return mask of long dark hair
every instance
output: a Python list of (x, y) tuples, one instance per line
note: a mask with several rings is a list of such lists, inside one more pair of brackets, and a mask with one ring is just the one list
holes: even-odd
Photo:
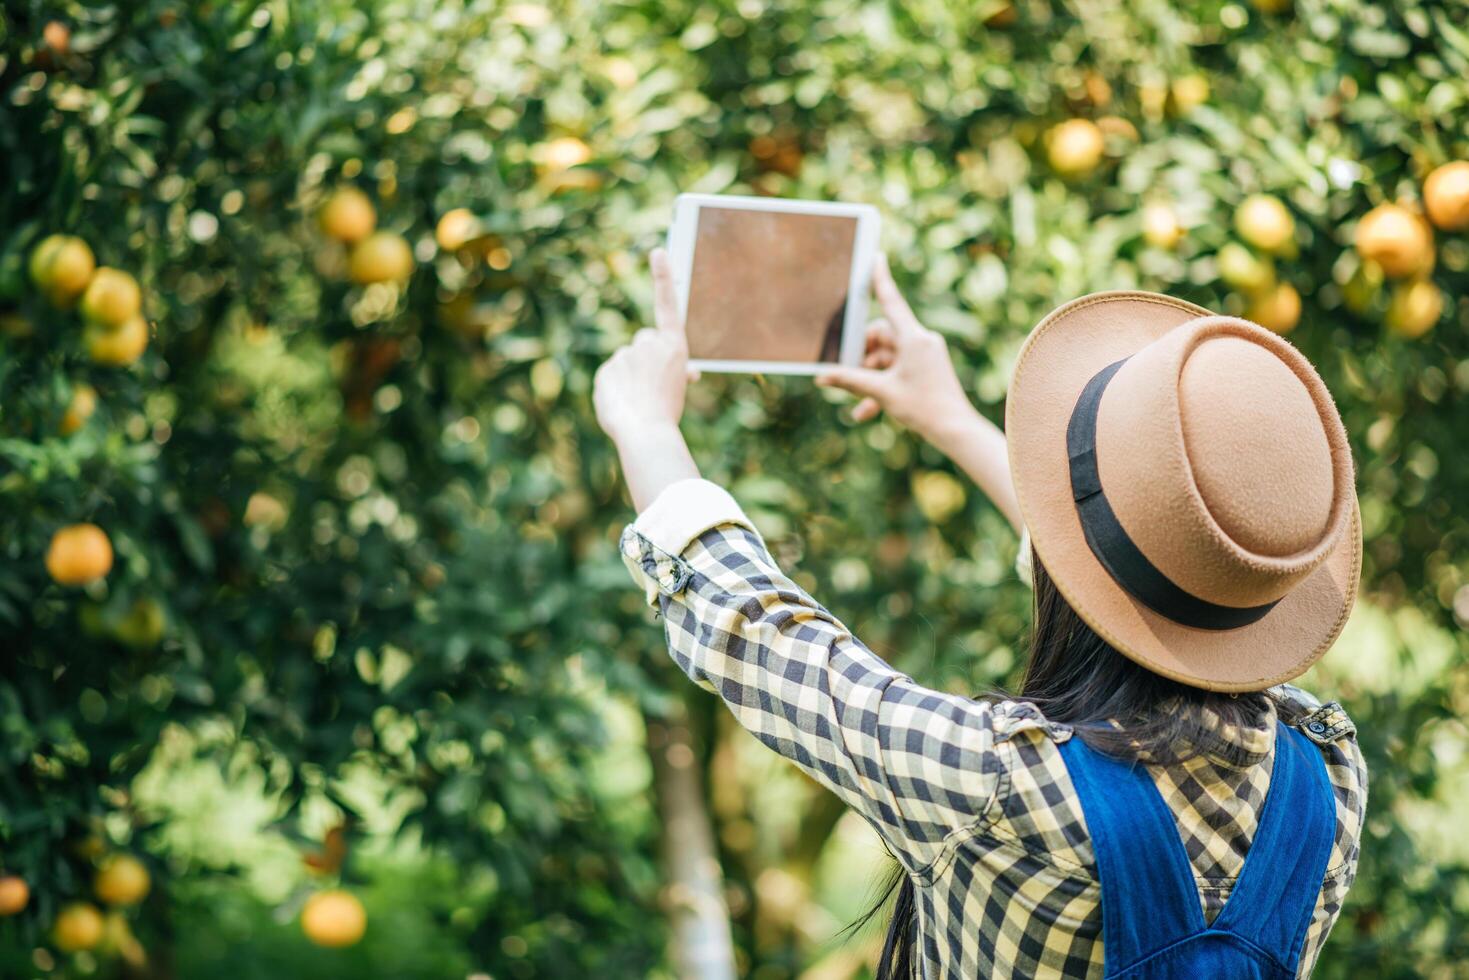
[[(1072, 725), (1088, 746), (1112, 756), (1127, 759), (1143, 758), (1164, 765), (1181, 762), (1197, 754), (1214, 725), (1257, 725), (1269, 706), (1268, 693), (1222, 694), (1179, 683), (1148, 670), (1119, 653), (1094, 632), (1062, 596), (1037, 556), (1032, 553), (1034, 588), (1033, 624), (1028, 662), (1017, 699), (1035, 704), (1049, 720)], [(856, 930), (876, 916), (896, 892), (892, 920), (880, 955), (877, 980), (905, 980), (912, 975), (918, 924), (915, 888), (900, 866), (892, 872), (876, 905), (850, 927)], [(1004, 697), (1000, 691), (986, 696)]]

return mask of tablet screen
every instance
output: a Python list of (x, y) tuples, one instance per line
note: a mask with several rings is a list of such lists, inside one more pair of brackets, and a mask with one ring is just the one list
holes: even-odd
[(698, 211), (686, 320), (690, 356), (696, 359), (807, 362), (838, 362), (858, 223), (858, 218), (703, 206)]

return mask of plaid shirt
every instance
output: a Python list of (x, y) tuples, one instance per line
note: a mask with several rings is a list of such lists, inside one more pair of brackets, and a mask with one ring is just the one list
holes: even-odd
[[(924, 688), (888, 666), (779, 570), (756, 531), (727, 492), (703, 480), (689, 480), (671, 486), (622, 534), (622, 557), (662, 615), (671, 656), (693, 680), (720, 695), (745, 729), (831, 790), (872, 825), (913, 880), (920, 911), (917, 977), (962, 980), (977, 977), (1102, 977), (1100, 884), (1080, 805), (1057, 746), (1073, 733), (1027, 703), (979, 701)], [(1245, 859), (1269, 782), (1275, 723), (1274, 708), (1256, 728), (1217, 727), (1203, 753), (1180, 765), (1149, 768), (1176, 821), (1192, 865), (1207, 922), (1220, 912)], [(1336, 839), (1300, 962), (1299, 976), (1309, 976), (1355, 874), (1366, 798), (1366, 773), (1352, 723), (1337, 703), (1320, 704), (1303, 692), (1284, 685), (1273, 693), (1306, 712), (1298, 727), (1321, 749), (1337, 799)]]

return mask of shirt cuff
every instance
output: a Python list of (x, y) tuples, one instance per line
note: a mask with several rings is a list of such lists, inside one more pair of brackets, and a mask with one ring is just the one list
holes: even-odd
[(680, 555), (690, 543), (711, 528), (729, 524), (740, 525), (753, 530), (754, 526), (731, 495), (720, 486), (704, 479), (692, 478), (675, 482), (664, 489), (633, 523), (632, 528), (659, 549), (671, 555)]

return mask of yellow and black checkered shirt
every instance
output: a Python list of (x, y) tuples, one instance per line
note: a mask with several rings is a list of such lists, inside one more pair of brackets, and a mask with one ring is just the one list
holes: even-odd
[[(622, 534), (622, 557), (663, 616), (668, 648), (689, 677), (718, 694), (746, 729), (838, 795), (872, 825), (915, 883), (920, 923), (915, 977), (963, 980), (979, 977), (1102, 977), (1103, 967), (1099, 882), (1082, 809), (1057, 746), (1073, 734), (1026, 702), (974, 700), (921, 687), (874, 655), (837, 619), (782, 573), (734, 500), (714, 484), (695, 479), (673, 485)], [(1206, 922), (1219, 914), (1243, 865), (1270, 781), (1275, 722), (1274, 709), (1254, 727), (1218, 727), (1200, 755), (1174, 767), (1148, 767), (1171, 810), (1192, 865)], [(1367, 783), (1354, 726), (1337, 703), (1321, 704), (1293, 687), (1273, 690), (1304, 713), (1297, 726), (1321, 749), (1337, 799), (1336, 839), (1300, 961), (1299, 976), (1309, 976), (1356, 873)]]

